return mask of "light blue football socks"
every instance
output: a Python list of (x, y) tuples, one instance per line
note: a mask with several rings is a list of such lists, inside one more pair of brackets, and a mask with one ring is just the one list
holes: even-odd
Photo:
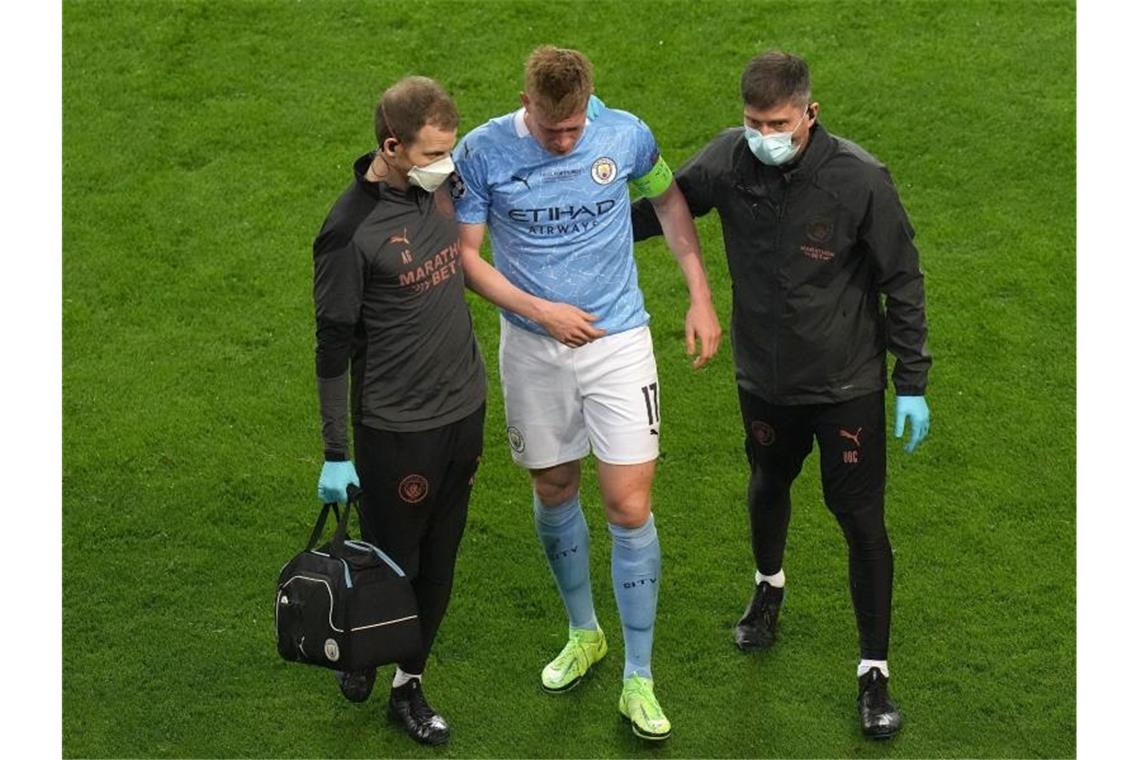
[(568, 615), (570, 627), (579, 629), (596, 630), (597, 626), (589, 577), (589, 533), (578, 495), (561, 505), (552, 507), (544, 506), (535, 493), (534, 500), (535, 527)]
[[(651, 660), (661, 561), (660, 546), (652, 513), (646, 523), (636, 529), (609, 524), (612, 540), (611, 570), (615, 596), (622, 623), (625, 654), (624, 679), (636, 675), (652, 679)], [(543, 506), (536, 494), (534, 500), (535, 527), (569, 618), (571, 628), (593, 630), (597, 627), (589, 576), (589, 534), (578, 495), (565, 503), (554, 507)]]
[(614, 592), (622, 623), (625, 654), (624, 679), (636, 675), (652, 680), (650, 667), (661, 564), (661, 552), (652, 512), (646, 523), (638, 528), (627, 528), (610, 524), (609, 529), (613, 538), (611, 563)]

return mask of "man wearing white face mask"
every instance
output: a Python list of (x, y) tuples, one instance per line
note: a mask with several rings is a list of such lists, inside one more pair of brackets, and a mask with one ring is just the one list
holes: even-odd
[[(448, 740), (449, 727), (424, 698), (421, 679), (431, 646), (449, 601), (457, 549), (465, 526), (468, 502), (481, 451), (486, 389), (484, 368), (466, 303), (453, 198), (462, 193), (450, 159), (459, 121), (454, 104), (439, 84), (425, 77), (408, 77), (386, 90), (375, 109), (376, 150), (356, 160), (353, 180), (334, 206), (314, 243), (314, 293), (317, 331), (316, 366), (325, 456), (317, 490), (321, 502), (345, 501), (349, 482), (362, 487), (363, 537), (397, 561), (411, 580), (419, 606), (423, 651), (397, 668), (388, 705), (389, 712), (415, 740), (438, 745)], [(376, 671), (337, 674), (343, 695), (354, 702), (368, 699)], [(348, 452), (349, 369), (352, 373), (352, 415), (357, 471)]]
[[(895, 357), (893, 380), (897, 396), (895, 436), (901, 438), (908, 420), (912, 431), (904, 450), (911, 452), (926, 435), (931, 420), (924, 396), (931, 359), (927, 350), (924, 287), (911, 227), (885, 166), (855, 143), (830, 135), (818, 122), (820, 104), (812, 100), (808, 64), (794, 55), (772, 50), (752, 59), (741, 76), (744, 125), (723, 132), (677, 172), (677, 182), (694, 216), (718, 209), (733, 286), (732, 336), (747, 455), (751, 470), (748, 498), (755, 572), (752, 601), (735, 629), (735, 643), (744, 651), (767, 649), (774, 643), (785, 583), (783, 559), (791, 508), (790, 489), (815, 441), (819, 444), (824, 500), (838, 520), (848, 544), (850, 589), (859, 632), (858, 709), (865, 736), (888, 738), (900, 731), (901, 717), (887, 690), (893, 559), (884, 519), (887, 432), (884, 407), (888, 349)], [(661, 233), (651, 208), (640, 201), (632, 210), (636, 240)]]

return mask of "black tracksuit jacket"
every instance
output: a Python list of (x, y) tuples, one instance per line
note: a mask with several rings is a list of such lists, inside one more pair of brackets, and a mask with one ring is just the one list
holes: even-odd
[[(725, 130), (677, 172), (676, 179), (694, 217), (718, 210), (733, 288), (732, 335), (738, 385), (772, 404), (792, 405), (841, 402), (885, 388), (887, 348), (897, 357), (892, 378), (898, 395), (924, 395), (931, 358), (927, 348), (924, 286), (911, 226), (885, 166), (853, 142), (832, 136), (816, 123), (806, 150), (790, 167), (767, 167), (750, 152), (741, 127)], [(633, 204), (633, 226), (636, 241), (662, 233), (660, 223), (647, 200)]]
[[(374, 154), (366, 154), (354, 162), (354, 179), (332, 208), (313, 244), (316, 329), (316, 367), (319, 386), (346, 383), (351, 357), (353, 422), (380, 430), (402, 432), (430, 430), (461, 420), (484, 404), (486, 388), (483, 360), (474, 336), (459, 257), (458, 229), (450, 192), (457, 189), (452, 181), (430, 194), (416, 187), (401, 189), (365, 179)], [(345, 387), (322, 390), (322, 412), (327, 460), (347, 458), (347, 425), (339, 398)]]

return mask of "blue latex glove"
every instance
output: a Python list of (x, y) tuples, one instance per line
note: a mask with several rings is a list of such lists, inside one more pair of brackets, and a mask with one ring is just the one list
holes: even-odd
[(924, 396), (898, 396), (896, 402), (896, 413), (895, 438), (902, 438), (907, 420), (910, 419), (911, 429), (910, 437), (903, 449), (908, 453), (912, 453), (928, 434), (930, 426), (930, 412)]
[(603, 109), (605, 109), (605, 104), (595, 95), (591, 94), (587, 107), (587, 118), (592, 120), (596, 118)]
[(350, 483), (359, 487), (359, 479), (352, 460), (344, 461), (325, 461), (320, 474), (318, 485), (318, 498), (321, 503), (337, 502), (342, 503), (347, 502), (347, 488)]

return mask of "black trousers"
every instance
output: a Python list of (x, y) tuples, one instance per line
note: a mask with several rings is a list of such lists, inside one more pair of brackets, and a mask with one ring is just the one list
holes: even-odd
[(390, 432), (357, 425), (354, 431), (357, 467), (362, 490), (363, 538), (382, 549), (402, 567), (412, 583), (419, 607), (423, 650), (416, 659), (398, 664), (405, 673), (422, 673), (439, 627), (449, 603), (458, 548), (465, 528), (469, 499), (482, 450), (485, 405), (462, 420), (436, 429), (420, 432)]
[(886, 659), (889, 644), (893, 565), (893, 557), (884, 521), (884, 497), (886, 474), (886, 441), (884, 395), (881, 391), (841, 403), (791, 406), (773, 405), (739, 388), (740, 403), (746, 435), (745, 447), (751, 470), (748, 496), (753, 554), (758, 571), (769, 576), (782, 568), (791, 509), (790, 488), (815, 440), (819, 443), (821, 476), (825, 503), (837, 519), (848, 544), (850, 590), (858, 628), (863, 659)]

